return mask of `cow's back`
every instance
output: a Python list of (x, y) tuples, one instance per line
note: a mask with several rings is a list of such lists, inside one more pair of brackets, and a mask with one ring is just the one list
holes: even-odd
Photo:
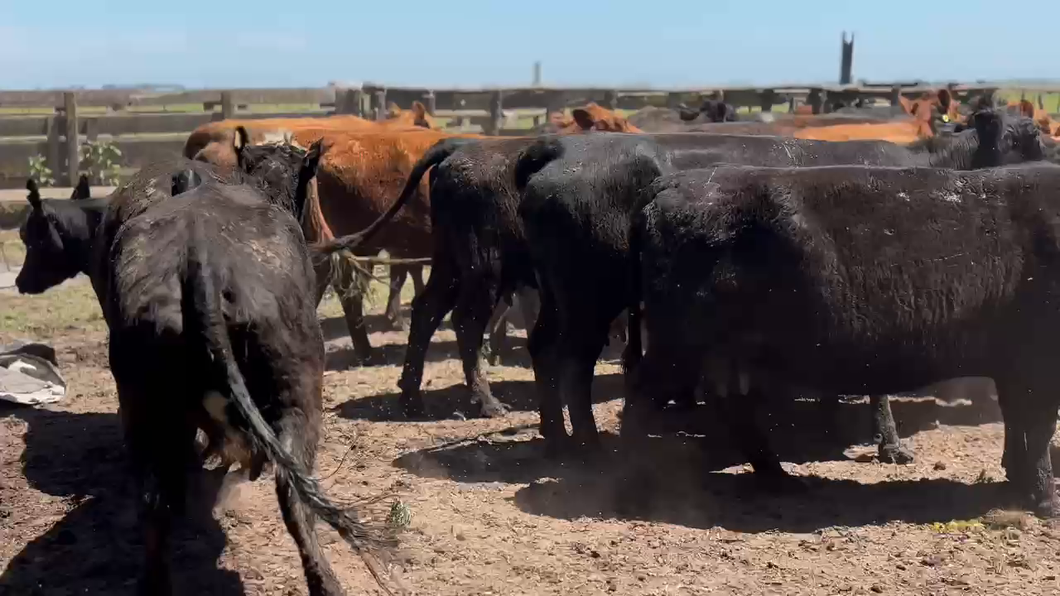
[[(317, 200), (307, 204), (311, 220), (319, 208), (319, 216), (335, 235), (351, 234), (361, 230), (382, 215), (401, 193), (414, 166), (427, 150), (443, 139), (457, 137), (475, 138), (479, 135), (455, 135), (423, 129), (412, 131), (356, 133), (330, 131), (321, 137), (325, 148), (317, 175)], [(372, 252), (382, 248), (407, 256), (426, 256), (429, 252), (431, 227), (429, 189), (429, 177), (423, 176), (417, 191), (394, 217), (393, 221), (381, 231), (363, 251)]]
[[(785, 376), (824, 389), (850, 390), (844, 379), (798, 378), (799, 370), (820, 371), (831, 361), (844, 370), (863, 370), (861, 392), (887, 392), (889, 379), (903, 379), (915, 386), (967, 373), (957, 370), (937, 370), (947, 362), (989, 365), (991, 340), (999, 333), (1028, 332), (1040, 310), (1041, 292), (1055, 292), (1036, 278), (1060, 278), (1060, 263), (1041, 249), (1060, 240), (1048, 222), (1060, 219), (1060, 168), (1039, 165), (966, 172), (925, 168), (828, 167), (793, 169), (747, 168), (728, 166), (680, 173), (658, 180), (656, 200), (645, 209), (645, 280), (661, 277), (669, 287), (681, 286), (681, 293), (711, 296), (720, 319), (698, 323), (698, 327), (736, 325), (742, 338), (768, 338), (766, 350), (787, 354)], [(918, 369), (920, 362), (933, 362), (934, 370)]]
[[(115, 322), (147, 323), (181, 332), (182, 283), (186, 274), (189, 251), (198, 251), (209, 259), (211, 271), (225, 296), (226, 318), (233, 325), (250, 324), (250, 316), (279, 323), (300, 313), (313, 289), (312, 268), (299, 225), (287, 212), (264, 201), (256, 191), (245, 186), (206, 184), (186, 193), (155, 204), (125, 221), (113, 238), (109, 252), (111, 303)], [(291, 301), (304, 303), (284, 304)]]
[(722, 163), (753, 165), (768, 167), (800, 167), (834, 165), (870, 165), (893, 166), (917, 165), (925, 160), (906, 148), (886, 141), (860, 141), (836, 142), (768, 136), (699, 134), (690, 133), (686, 134), (663, 134), (651, 135), (655, 142), (672, 153), (675, 167), (679, 169), (690, 169), (706, 167)]

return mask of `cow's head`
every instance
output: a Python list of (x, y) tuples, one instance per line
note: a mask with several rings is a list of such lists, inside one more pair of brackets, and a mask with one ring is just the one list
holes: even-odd
[(315, 141), (308, 150), (299, 146), (290, 138), (280, 141), (251, 145), (245, 128), (238, 126), (235, 131), (233, 144), (238, 170), (256, 186), (264, 192), (270, 201), (289, 210), (297, 219), (301, 220), (310, 181), (315, 177), (322, 152), (322, 139)]
[(74, 217), (71, 211), (80, 211), (78, 207), (67, 201), (45, 201), (41, 198), (36, 180), (29, 179), (26, 186), (31, 209), (20, 227), (20, 237), (26, 249), (25, 261), (16, 278), (16, 286), (21, 294), (39, 294), (75, 276), (82, 271), (87, 258), (87, 243), (79, 240), (88, 240), (94, 230), (80, 229), (83, 218)]
[(591, 102), (585, 106), (572, 110), (570, 119), (558, 114), (553, 115), (551, 119), (552, 124), (558, 134), (571, 134), (591, 131), (639, 133), (644, 131), (629, 123), (627, 119), (610, 110)]
[(710, 122), (715, 122), (713, 123), (736, 121), (737, 119), (735, 111), (732, 106), (720, 100), (714, 99), (705, 99), (701, 105), (700, 112), (706, 115)]
[(953, 97), (949, 89), (941, 89), (934, 93), (926, 93), (913, 101), (900, 96), (900, 101), (904, 110), (918, 122), (918, 135), (923, 136), (932, 136), (943, 128), (955, 126), (963, 120), (963, 116), (959, 113), (959, 104)]
[(1001, 111), (990, 108), (984, 108), (978, 110), (969, 116), (967, 126), (976, 129), (977, 147), (973, 159), (972, 167), (992, 167), (1001, 165), (1043, 160), (1045, 156), (1045, 149), (1041, 136), (1041, 132), (1033, 120), (1023, 117), (1013, 117)]
[(384, 122), (387, 126), (404, 127), (419, 127), (434, 130), (439, 130), (441, 129), (427, 110), (424, 104), (418, 101), (414, 101), (411, 108), (407, 110), (402, 109), (392, 102), (388, 103), (387, 118)]

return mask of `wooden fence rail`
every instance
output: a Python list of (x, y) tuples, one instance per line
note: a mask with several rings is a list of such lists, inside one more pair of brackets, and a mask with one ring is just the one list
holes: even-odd
[[(900, 94), (914, 98), (930, 88), (915, 84), (867, 84), (834, 86), (799, 85), (744, 88), (698, 88), (663, 90), (640, 88), (556, 88), (542, 87), (466, 89), (435, 89), (365, 84), (358, 88), (194, 90), (159, 94), (140, 90), (0, 91), (0, 189), (21, 186), (28, 173), (28, 159), (43, 154), (58, 183), (72, 184), (77, 176), (80, 143), (104, 137), (113, 140), (122, 152), (122, 167), (134, 169), (153, 160), (179, 154), (188, 133), (202, 124), (227, 118), (320, 117), (332, 114), (350, 114), (382, 120), (389, 101), (407, 109), (414, 101), (422, 101), (433, 115), (451, 119), (459, 128), (480, 127), (487, 135), (526, 134), (529, 118), (514, 123), (506, 117), (512, 113), (532, 116), (533, 126), (542, 123), (549, 112), (593, 102), (614, 109), (635, 110), (648, 106), (696, 105), (703, 97), (718, 97), (738, 108), (772, 110), (775, 106), (809, 104), (815, 113), (826, 111), (836, 101), (849, 103), (861, 98), (894, 102)], [(968, 85), (951, 84), (947, 87), (960, 99), (997, 90), (999, 85), (985, 84)], [(1059, 88), (1033, 90), (1039, 93), (1060, 93)], [(258, 111), (266, 105), (272, 112)]]

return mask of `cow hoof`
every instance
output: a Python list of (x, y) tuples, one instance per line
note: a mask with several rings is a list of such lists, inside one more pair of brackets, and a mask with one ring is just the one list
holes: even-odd
[(564, 431), (561, 436), (551, 437), (545, 437), (544, 457), (548, 460), (559, 461), (569, 457), (572, 452), (573, 444), (570, 437)]
[(481, 416), (487, 418), (496, 418), (506, 416), (509, 412), (509, 408), (504, 404), (495, 398), (492, 398), (487, 400), (483, 400), (480, 411)]
[(787, 495), (804, 493), (810, 488), (803, 478), (785, 473), (779, 473), (771, 472), (769, 473), (755, 473), (756, 480), (762, 490), (767, 493), (779, 495)]
[(912, 464), (915, 460), (915, 455), (913, 451), (909, 449), (900, 446), (892, 445), (881, 446), (879, 450), (879, 460), (884, 463), (903, 464)]
[(408, 419), (413, 420), (425, 418), (425, 409), (422, 397), (418, 393), (410, 395), (403, 394), (400, 399), (400, 403), (403, 414)]
[(381, 353), (377, 350), (373, 349), (373, 350), (359, 354), (358, 357), (361, 366), (377, 366), (385, 363)]
[(1047, 501), (1040, 503), (1034, 507), (1033, 512), (1038, 516), (1044, 519), (1055, 519), (1060, 518), (1060, 503), (1058, 503), (1054, 500), (1047, 500)]
[(140, 578), (137, 587), (137, 592), (138, 596), (173, 596), (171, 584), (167, 581), (154, 576), (146, 575)]

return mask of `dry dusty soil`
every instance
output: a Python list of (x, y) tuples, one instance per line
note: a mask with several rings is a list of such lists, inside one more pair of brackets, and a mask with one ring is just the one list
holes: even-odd
[[(707, 406), (669, 421), (669, 433), (633, 453), (621, 449), (616, 434), (623, 387), (612, 349), (601, 359), (594, 388), (595, 411), (607, 450), (602, 458), (587, 462), (552, 463), (543, 461), (523, 332), (518, 330), (511, 365), (490, 367), (489, 380), (514, 411), (502, 420), (463, 419), (473, 411), (464, 391), (452, 331), (446, 326), (435, 338), (428, 359), (425, 394), (432, 420), (404, 423), (397, 410), (396, 386), (406, 334), (380, 331), (380, 317), (372, 316), (372, 341), (386, 352), (386, 366), (354, 367), (336, 303), (331, 298), (320, 308), (330, 353), (325, 392), (325, 426), (317, 470), (330, 494), (345, 503), (387, 492), (407, 504), (413, 514), (393, 564), (404, 581), (423, 595), (976, 594), (1060, 594), (1060, 527), (1020, 513), (1006, 512), (1000, 464), (1002, 429), (994, 402), (945, 406), (930, 399), (896, 400), (894, 407), (903, 437), (919, 456), (916, 464), (901, 466), (873, 462), (867, 405), (853, 402), (841, 406), (847, 440), (823, 437), (814, 402), (779, 405), (769, 418), (787, 469), (808, 481), (804, 494), (772, 497), (759, 492)], [(107, 364), (105, 327), (86, 279), (80, 278), (35, 298), (0, 289), (0, 343), (26, 337), (54, 344), (69, 385), (68, 397), (56, 407), (0, 407), (0, 595), (132, 594), (141, 559), (133, 496), (128, 482), (114, 386)], [(178, 594), (303, 595), (306, 591), (295, 547), (280, 519), (270, 476), (245, 484), (215, 508), (193, 508), (176, 533), (173, 558)], [(328, 555), (350, 594), (379, 594), (361, 562), (331, 530), (320, 526)]]

